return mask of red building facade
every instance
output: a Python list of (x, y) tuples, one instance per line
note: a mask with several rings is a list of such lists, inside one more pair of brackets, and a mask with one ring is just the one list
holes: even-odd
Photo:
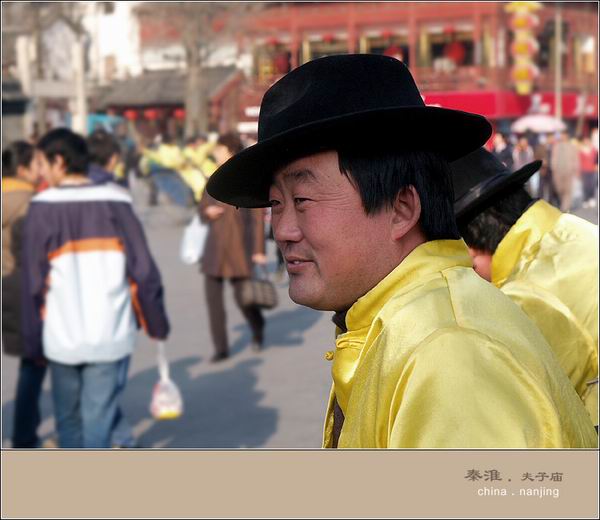
[(537, 15), (539, 22), (533, 30), (539, 44), (535, 59), (539, 72), (530, 95), (517, 95), (511, 75), (513, 32), (506, 2), (490, 3), (477, 2), (451, 3), (402, 2), (394, 3), (349, 3), (285, 3), (273, 6), (259, 13), (247, 22), (247, 29), (238, 40), (239, 47), (253, 52), (253, 74), (241, 97), (240, 128), (250, 133), (257, 120), (257, 107), (265, 90), (286, 72), (312, 59), (329, 54), (366, 52), (392, 55), (404, 61), (411, 70), (427, 104), (459, 109), (484, 115), (498, 128), (506, 130), (511, 121), (533, 110), (555, 114), (555, 53), (557, 37), (554, 33), (557, 8), (562, 22), (561, 116), (574, 129), (578, 121), (586, 130), (598, 123), (598, 77), (598, 3), (588, 2), (542, 3)]

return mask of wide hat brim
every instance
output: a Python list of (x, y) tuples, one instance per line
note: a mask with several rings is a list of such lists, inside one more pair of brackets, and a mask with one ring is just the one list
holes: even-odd
[(536, 160), (507, 175), (501, 174), (492, 177), (478, 184), (472, 188), (462, 197), (455, 201), (454, 207), (457, 220), (467, 219), (482, 211), (497, 200), (511, 191), (521, 186), (534, 174), (539, 171), (542, 165), (542, 160)]
[(436, 152), (450, 162), (462, 157), (483, 145), (491, 135), (491, 126), (483, 116), (461, 111), (429, 106), (402, 106), (357, 112), (315, 121), (277, 134), (243, 150), (231, 158), (216, 170), (207, 183), (207, 191), (213, 197), (234, 206), (253, 208), (269, 206), (269, 191), (274, 172), (282, 166), (302, 156), (340, 147), (382, 145), (399, 150), (416, 150)]

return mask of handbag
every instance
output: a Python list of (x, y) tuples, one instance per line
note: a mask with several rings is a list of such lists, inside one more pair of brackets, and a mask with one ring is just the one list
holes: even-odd
[(255, 277), (243, 280), (240, 293), (241, 304), (245, 307), (256, 307), (268, 309), (274, 308), (278, 302), (277, 292), (273, 283), (268, 278), (266, 266), (262, 266), (262, 270), (256, 269), (254, 271)]
[(182, 262), (189, 265), (197, 263), (201, 259), (209, 228), (210, 227), (202, 222), (196, 213), (188, 225), (184, 229), (180, 247), (180, 258)]

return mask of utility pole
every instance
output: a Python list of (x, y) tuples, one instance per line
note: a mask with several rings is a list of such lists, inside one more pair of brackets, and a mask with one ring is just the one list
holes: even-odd
[(555, 66), (555, 117), (562, 121), (562, 48), (563, 44), (562, 39), (562, 19), (560, 3), (555, 3), (555, 61), (554, 59)]
[[(41, 13), (39, 9), (35, 8), (33, 11), (33, 26), (35, 51), (36, 73), (36, 79), (39, 81), (44, 79), (44, 54), (43, 31), (41, 17)], [(40, 136), (46, 133), (47, 129), (46, 112), (46, 100), (42, 95), (37, 94), (35, 101), (37, 130)]]
[(85, 61), (84, 34), (78, 34), (72, 48), (73, 56), (74, 82), (74, 89), (75, 93), (74, 102), (74, 108), (72, 120), (72, 130), (83, 135), (87, 135), (87, 107), (85, 77)]

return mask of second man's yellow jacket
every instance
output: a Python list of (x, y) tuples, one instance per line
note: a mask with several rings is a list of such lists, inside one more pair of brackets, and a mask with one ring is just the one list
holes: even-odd
[(492, 258), (492, 282), (521, 307), (538, 327), (553, 350), (562, 368), (567, 374), (592, 417), (594, 424), (598, 424), (597, 398), (598, 388), (598, 227), (573, 215), (563, 213), (544, 201), (537, 201), (527, 209), (502, 240)]
[(356, 302), (346, 314), (347, 332), (338, 335), (332, 365), (333, 385), (324, 431), (323, 447), (333, 446), (334, 397), (345, 417), (338, 443), (339, 448), (555, 448), (596, 447), (597, 439), (590, 417), (540, 332), (520, 309), (500, 291), (479, 277), (472, 268), (467, 248), (462, 240), (430, 241), (417, 247), (380, 283)]

